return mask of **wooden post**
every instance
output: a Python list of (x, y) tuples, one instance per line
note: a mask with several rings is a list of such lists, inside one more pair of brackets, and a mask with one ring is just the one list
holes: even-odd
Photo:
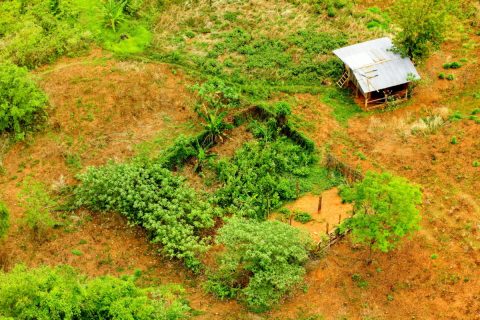
[(326, 226), (326, 233), (328, 236), (329, 232), (329, 223), (327, 223)]
[(367, 110), (369, 98), (370, 97), (370, 93), (367, 93), (365, 97), (365, 110)]
[(318, 208), (317, 213), (320, 214), (322, 207), (322, 195), (319, 196)]
[(340, 213), (339, 215), (339, 220), (338, 224), (342, 223), (341, 222), (341, 218), (342, 216)]

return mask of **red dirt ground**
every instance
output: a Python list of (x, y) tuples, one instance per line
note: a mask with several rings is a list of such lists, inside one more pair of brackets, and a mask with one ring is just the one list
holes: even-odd
[[(480, 169), (472, 166), (472, 160), (480, 160), (480, 125), (468, 120), (450, 123), (433, 134), (402, 136), (398, 129), (399, 119), (417, 118), (428, 113), (430, 109), (444, 107), (466, 111), (480, 105), (479, 100), (462, 93), (480, 89), (479, 50), (475, 51), (469, 66), (455, 71), (458, 80), (451, 82), (437, 80), (436, 76), (447, 59), (460, 59), (464, 53), (452, 51), (449, 43), (422, 68), (422, 73), (428, 81), (419, 87), (412, 102), (403, 109), (352, 119), (347, 129), (342, 129), (331, 117), (329, 107), (320, 103), (317, 96), (297, 95), (299, 108), (295, 108), (294, 113), (312, 124), (307, 131), (321, 149), (329, 141), (335, 154), (354, 166), (358, 165), (364, 169), (385, 169), (406, 177), (422, 186), (424, 197), (422, 230), (411, 239), (404, 240), (399, 248), (387, 254), (377, 253), (373, 264), (365, 265), (368, 252), (344, 240), (330, 250), (326, 258), (309, 263), (306, 281), (309, 290), (293, 293), (279, 309), (261, 316), (249, 314), (236, 303), (219, 301), (203, 292), (199, 280), (185, 273), (180, 265), (160, 259), (140, 228), (129, 228), (124, 219), (113, 215), (97, 215), (81, 211), (63, 221), (70, 223), (69, 228), (51, 231), (49, 242), (33, 243), (28, 233), (17, 226), (23, 212), (17, 201), (18, 183), (28, 174), (50, 186), (63, 175), (68, 183), (73, 182), (76, 169), (66, 163), (67, 155), (79, 155), (83, 166), (104, 164), (108, 159), (124, 159), (136, 153), (132, 145), (157, 137), (162, 145), (181, 132), (195, 129), (187, 125), (178, 125), (192, 122), (194, 115), (190, 108), (192, 99), (185, 87), (189, 81), (178, 71), (175, 75), (166, 65), (116, 62), (97, 51), (87, 58), (66, 59), (37, 73), (41, 84), (49, 94), (53, 107), (46, 132), (36, 134), (29, 144), (16, 144), (2, 159), (7, 173), (1, 179), (1, 195), (11, 210), (14, 224), (6, 244), (10, 252), (10, 263), (23, 262), (29, 265), (70, 263), (89, 275), (130, 273), (135, 269), (142, 269), (155, 281), (185, 283), (193, 308), (206, 311), (198, 319), (260, 319), (264, 317), (280, 319), (299, 319), (300, 315), (317, 313), (328, 319), (480, 319), (480, 224)], [(371, 130), (372, 117), (378, 118), (387, 125), (381, 130)], [(368, 157), (364, 161), (349, 155), (359, 150)], [(365, 282), (361, 288), (353, 275), (359, 275)], [(74, 249), (82, 250), (83, 256), (76, 256), (70, 252)], [(450, 142), (455, 134), (460, 142), (454, 146)], [(331, 134), (339, 130), (345, 130), (341, 136)]]

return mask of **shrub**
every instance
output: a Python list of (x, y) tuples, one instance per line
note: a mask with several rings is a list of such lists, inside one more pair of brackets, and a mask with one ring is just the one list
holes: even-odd
[(303, 224), (310, 222), (313, 218), (312, 217), (309, 213), (305, 212), (300, 212), (296, 211), (298, 212), (294, 212), (294, 220)]
[(23, 182), (22, 188), (19, 194), (21, 204), (25, 209), (24, 223), (33, 231), (34, 237), (38, 240), (45, 235), (48, 229), (54, 226), (55, 222), (51, 215), (50, 211), (55, 207), (56, 203), (51, 197), (43, 184), (27, 177)]
[(4, 203), (0, 201), (0, 240), (2, 240), (6, 236), (10, 225), (9, 220), (9, 213), (8, 209)]
[(217, 238), (217, 243), (224, 246), (225, 250), (219, 257), (219, 267), (211, 271), (207, 286), (207, 290), (223, 297), (235, 297), (244, 302), (251, 311), (262, 312), (271, 308), (280, 301), (282, 297), (301, 283), (305, 271), (302, 265), (308, 260), (308, 249), (310, 245), (310, 239), (299, 230), (288, 225), (277, 221), (270, 221), (260, 222), (238, 218), (232, 218), (220, 229)]
[(234, 214), (263, 219), (274, 209), (280, 206), (283, 201), (295, 199), (297, 195), (296, 190), (297, 181), (302, 182), (300, 178), (308, 176), (315, 161), (312, 153), (295, 144), (285, 137), (281, 137), (273, 141), (254, 141), (244, 144), (242, 148), (238, 150), (231, 161), (221, 161), (218, 165), (218, 177), (224, 185), (216, 194), (217, 202)]
[(354, 216), (342, 223), (339, 229), (341, 233), (346, 229), (351, 229), (354, 242), (362, 243), (370, 246), (370, 255), (367, 262), (371, 262), (371, 250), (376, 249), (386, 253), (395, 248), (401, 238), (419, 229), (420, 215), (418, 207), (422, 200), (422, 194), (419, 187), (411, 184), (404, 178), (394, 176), (388, 173), (380, 174), (368, 171), (363, 181), (359, 182), (352, 187), (346, 187), (341, 190), (341, 196), (345, 201), (354, 203)]
[(182, 178), (175, 176), (168, 170), (156, 163), (137, 163), (117, 164), (112, 163), (104, 167), (96, 168), (91, 167), (85, 173), (78, 176), (81, 182), (75, 192), (77, 205), (85, 206), (95, 210), (106, 211), (116, 211), (126, 216), (131, 222), (142, 226), (149, 231), (153, 242), (162, 244), (162, 251), (167, 257), (182, 259), (190, 269), (198, 267), (198, 255), (207, 249), (207, 239), (200, 236), (201, 231), (214, 225), (214, 217), (220, 213), (207, 202), (201, 199), (194, 190), (186, 186)]
[(27, 130), (32, 127), (42, 115), (47, 103), (46, 95), (41, 91), (29, 76), (27, 70), (10, 63), (0, 63), (0, 131), (9, 131), (14, 133), (16, 139), (21, 140), (23, 139)]
[(456, 136), (453, 136), (450, 141), (451, 144), (454, 145), (458, 144), (458, 140)]
[(455, 76), (453, 74), (449, 74), (446, 78), (447, 80), (451, 81), (455, 79)]
[(480, 167), (480, 161), (476, 160), (475, 161), (474, 160), (472, 164), (473, 166), (474, 167)]
[(462, 65), (458, 62), (453, 62), (449, 63), (445, 63), (443, 66), (444, 69), (457, 69), (461, 67)]
[(444, 74), (443, 72), (439, 74), (438, 77), (439, 79), (444, 80), (446, 77), (445, 72)]
[(155, 319), (184, 319), (190, 309), (182, 300), (183, 290), (179, 288), (140, 288), (135, 285), (133, 277), (116, 278), (109, 276), (88, 280), (84, 277), (79, 275), (69, 266), (45, 267), (29, 269), (23, 266), (17, 266), (9, 273), (0, 272), (0, 316), (21, 319), (57, 320), (66, 319), (136, 319), (140, 320)]

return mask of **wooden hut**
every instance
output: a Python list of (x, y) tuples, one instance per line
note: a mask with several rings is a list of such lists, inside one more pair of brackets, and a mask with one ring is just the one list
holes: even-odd
[(405, 99), (408, 98), (408, 83), (415, 79), (421, 79), (411, 60), (392, 51), (393, 47), (392, 40), (386, 37), (365, 42), (334, 50), (333, 53), (342, 60), (345, 66), (345, 72), (337, 83), (341, 87), (350, 85), (355, 89), (357, 97), (361, 93), (364, 98), (364, 108), (367, 110), (380, 106), (391, 100)]

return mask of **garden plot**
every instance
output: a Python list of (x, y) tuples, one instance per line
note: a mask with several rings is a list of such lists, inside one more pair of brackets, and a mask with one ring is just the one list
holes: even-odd
[[(337, 188), (333, 188), (322, 193), (321, 196), (310, 194), (305, 195), (294, 201), (284, 206), (290, 212), (291, 220), (288, 215), (276, 212), (271, 215), (270, 219), (279, 219), (288, 222), (293, 226), (306, 231), (310, 234), (313, 240), (317, 243), (328, 233), (333, 232), (342, 221), (351, 216), (352, 209), (352, 205), (347, 203), (343, 203)], [(311, 220), (305, 223), (300, 222), (301, 218), (295, 218), (295, 216), (307, 216), (310, 215)]]

